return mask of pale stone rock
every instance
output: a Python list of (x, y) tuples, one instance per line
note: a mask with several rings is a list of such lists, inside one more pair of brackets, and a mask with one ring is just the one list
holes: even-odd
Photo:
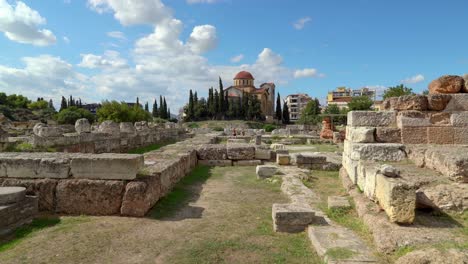
[(395, 110), (399, 111), (410, 110), (418, 110), (423, 111), (427, 110), (428, 106), (428, 100), (426, 96), (420, 95), (404, 95), (406, 96), (393, 97), (388, 99), (383, 103), (385, 111), (386, 110)]
[(289, 165), (290, 163), (290, 156), (288, 155), (282, 154), (278, 154), (277, 157), (276, 161), (278, 165)]
[[(459, 112), (455, 113), (452, 113), (450, 120), (452, 126), (461, 127), (467, 127), (468, 125), (468, 112)], [(467, 136), (468, 138), (468, 135), (464, 135)]]
[(368, 143), (353, 143), (345, 139), (344, 152), (348, 154), (352, 160), (364, 160), (387, 161), (400, 161), (406, 159), (405, 146), (401, 144), (389, 143), (376, 144)]
[(39, 123), (35, 125), (33, 129), (33, 132), (36, 136), (48, 138), (49, 137), (58, 137), (62, 135), (61, 131), (59, 128), (55, 127), (50, 127), (44, 124), (40, 123)]
[(368, 127), (378, 127), (383, 126), (385, 127), (394, 125), (396, 121), (396, 111), (380, 111), (376, 112), (372, 111), (352, 111), (348, 113), (348, 122), (347, 120), (349, 126), (357, 127), (361, 126)]
[(203, 160), (222, 160), (227, 159), (227, 149), (226, 145), (222, 144), (205, 144), (207, 145), (203, 145), (198, 148), (197, 149), (197, 153), (198, 159)]
[(462, 251), (458, 249), (454, 249), (440, 250), (430, 248), (428, 249), (423, 249), (414, 251), (407, 254), (399, 258), (396, 262), (396, 264), (464, 264), (468, 263), (468, 254), (466, 251)]
[(269, 178), (276, 174), (278, 167), (271, 165), (258, 165), (256, 168), (256, 173), (258, 178), (260, 179)]
[(389, 178), (381, 174), (377, 174), (376, 181), (376, 190), (375, 194), (379, 204), (385, 211), (391, 222), (403, 224), (409, 224), (413, 223), (415, 217), (416, 199), (416, 189), (399, 178)]
[(227, 155), (228, 159), (235, 160), (251, 160), (255, 158), (255, 148), (253, 145), (245, 144), (227, 144)]
[(401, 115), (397, 117), (397, 124), (398, 128), (411, 127), (426, 127), (431, 126), (431, 124), (430, 119), (425, 117), (421, 118), (414, 118)]
[(80, 118), (82, 119), (78, 119), (75, 123), (75, 131), (80, 134), (83, 133), (90, 133), (91, 131), (91, 126), (89, 122), (86, 118)]
[(26, 192), (26, 188), (22, 187), (0, 187), (0, 206), (2, 206), (14, 203), (21, 202), (25, 197)]
[(447, 105), (444, 111), (452, 112), (459, 111), (468, 111), (468, 93), (464, 93), (462, 94), (453, 94), (451, 95), (452, 99), (450, 101)]
[(272, 151), (269, 149), (256, 148), (255, 153), (255, 159), (264, 160), (270, 160), (272, 157)]
[(401, 143), (401, 131), (399, 128), (381, 127), (377, 127), (376, 130), (376, 141), (380, 143)]
[(132, 135), (136, 133), (136, 130), (134, 125), (130, 122), (121, 122), (119, 126), (120, 126), (120, 132), (122, 133), (126, 133)]
[(271, 144), (270, 148), (274, 150), (280, 150), (285, 149), (285, 145), (277, 143), (273, 143), (275, 144)]
[(375, 132), (375, 128), (371, 127), (355, 127), (347, 126), (346, 129), (346, 139), (352, 141), (350, 142), (363, 143), (371, 143), (375, 142), (375, 138), (374, 136)]
[(451, 184), (442, 184), (434, 186), (425, 186), (421, 188), (417, 191), (417, 203), (418, 207), (426, 208), (430, 208), (447, 212), (452, 211), (458, 211), (462, 212), (468, 209), (468, 184), (463, 184), (453, 183)]
[(427, 96), (428, 100), (428, 109), (434, 111), (440, 111), (444, 110), (447, 105), (450, 101), (452, 97), (448, 94), (432, 94)]
[(55, 212), (55, 193), (56, 188), (57, 180), (49, 179), (20, 179), (16, 178), (12, 179), (8, 178), (3, 180), (1, 184), (3, 186), (21, 186), (26, 188), (26, 195), (33, 195), (38, 197), (38, 205), (40, 211), (44, 211)]
[(274, 227), (275, 232), (286, 232), (290, 233), (301, 232), (305, 230), (309, 224), (314, 223), (315, 213), (310, 206), (295, 204), (273, 204), (272, 209), (272, 215)]
[(468, 182), (468, 147), (442, 147), (438, 147), (428, 148), (426, 152), (424, 157), (425, 161), (425, 167), (438, 171), (450, 179), (457, 182)]
[(429, 85), (429, 90), (430, 94), (454, 94), (459, 93), (462, 89), (464, 85), (464, 80), (462, 77), (454, 75), (446, 75), (432, 81)]
[(322, 164), (326, 163), (326, 156), (321, 155), (317, 153), (294, 153), (292, 154), (291, 155), (291, 163), (294, 164), (300, 165), (305, 164)]
[(119, 124), (109, 120), (103, 122), (99, 125), (98, 132), (114, 135), (116, 135), (120, 134), (120, 128)]
[(125, 154), (95, 154), (93, 155), (80, 155), (73, 158), (70, 165), (71, 169), (71, 173), (74, 178), (97, 179), (111, 179), (128, 180), (136, 178), (139, 169), (144, 166), (143, 155)]
[(262, 164), (261, 160), (236, 160), (238, 161), (234, 161), (233, 164), (235, 166), (255, 166), (260, 165)]
[(400, 177), (401, 171), (396, 168), (393, 166), (386, 164), (382, 164), (377, 172), (387, 177), (395, 178)]

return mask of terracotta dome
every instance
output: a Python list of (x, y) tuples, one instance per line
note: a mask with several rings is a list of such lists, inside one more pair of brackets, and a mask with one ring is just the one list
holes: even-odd
[(244, 71), (240, 71), (242, 72), (237, 73), (235, 77), (234, 76), (234, 80), (237, 79), (245, 79), (254, 80), (254, 78), (250, 72)]

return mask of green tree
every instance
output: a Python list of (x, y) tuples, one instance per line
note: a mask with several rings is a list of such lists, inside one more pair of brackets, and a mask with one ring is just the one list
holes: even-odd
[(158, 100), (154, 99), (152, 110), (152, 116), (154, 117), (158, 117), (159, 115), (157, 101)]
[(216, 117), (220, 111), (220, 101), (219, 97), (220, 97), (217, 90), (215, 90), (214, 97), (214, 111), (215, 109), (214, 115), (215, 113), (214, 117)]
[(45, 109), (49, 108), (49, 104), (48, 102), (43, 100), (38, 100), (40, 101), (33, 102), (28, 104), (28, 109), (35, 110)]
[(187, 109), (186, 118), (186, 119), (190, 121), (194, 119), (195, 118), (194, 109), (194, 99), (192, 90), (190, 90), (189, 95), (189, 101)]
[(56, 110), (54, 106), (53, 101), (51, 98), (49, 101), (48, 107), (55, 112)]
[(164, 96), (163, 101), (163, 117), (164, 119), (168, 119), (168, 113), (167, 108), (168, 110), (166, 100)]
[(426, 89), (422, 91), (422, 94), (425, 95), (429, 95), (429, 91), (430, 90)]
[(373, 105), (373, 101), (367, 96), (355, 96), (357, 97), (353, 97), (351, 101), (348, 103), (348, 107), (350, 111), (369, 110), (370, 110), (372, 105)]
[(151, 120), (151, 114), (140, 107), (129, 107), (127, 103), (123, 102), (111, 101), (104, 101), (101, 106), (97, 111), (97, 115), (99, 122), (107, 120), (111, 120), (115, 122), (132, 122), (132, 123), (140, 121), (147, 121)]
[(160, 95), (159, 102), (159, 117), (162, 118), (164, 109), (163, 108), (163, 102), (162, 95)]
[(314, 100), (309, 101), (306, 106), (301, 113), (301, 116), (299, 120), (299, 123), (306, 124), (316, 124), (321, 121), (320, 120), (320, 107), (318, 99), (314, 99)]
[(6, 97), (6, 105), (11, 108), (13, 109), (18, 108), (27, 108), (27, 105), (32, 102), (28, 99), (28, 98), (21, 95), (11, 94)]
[(397, 97), (406, 95), (410, 95), (414, 94), (412, 90), (412, 88), (405, 87), (403, 84), (401, 84), (394, 87), (390, 87), (384, 91), (383, 98), (384, 100), (391, 97)]
[(59, 124), (75, 124), (76, 120), (83, 118), (84, 118), (88, 119), (91, 123), (93, 122), (95, 118), (93, 114), (87, 110), (82, 108), (79, 108), (75, 106), (72, 106), (62, 110), (58, 113), (56, 115), (56, 119)]
[(149, 112), (149, 106), (147, 101), (145, 104), (145, 111)]
[(276, 118), (278, 121), (282, 120), (282, 115), (281, 102), (280, 95), (279, 92), (277, 96), (276, 107)]
[(289, 108), (286, 102), (285, 101), (283, 107), (282, 118), (283, 124), (288, 124), (290, 123)]
[(61, 105), (59, 112), (60, 111), (61, 111), (67, 108), (68, 106), (67, 102), (64, 96), (62, 96)]
[(223, 116), (226, 110), (226, 106), (224, 100), (225, 100), (224, 91), (223, 85), (221, 77), (219, 77), (219, 111), (221, 114)]

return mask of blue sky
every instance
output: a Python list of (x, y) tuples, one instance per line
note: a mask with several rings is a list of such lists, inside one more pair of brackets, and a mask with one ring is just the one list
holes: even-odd
[(251, 71), (258, 85), (263, 82), (275, 82), (282, 96), (292, 93), (302, 92), (323, 99), (328, 91), (338, 86), (383, 88), (404, 82), (418, 92), (426, 88), (430, 81), (444, 74), (464, 74), (468, 72), (468, 36), (466, 32), (466, 13), (468, 2), (463, 0), (433, 1), (333, 0), (329, 1), (283, 0), (132, 0), (90, 0), (20, 1), (0, 0), (0, 69), (0, 90), (9, 93), (21, 93), (33, 98), (38, 97), (53, 98), (57, 104), (61, 95), (80, 97), (87, 103), (109, 99), (132, 101), (139, 95), (141, 101), (151, 101), (160, 94), (166, 96), (172, 109), (177, 109), (185, 103), (189, 89), (193, 89), (204, 95), (209, 87), (217, 85), (217, 76), (222, 76), (225, 86), (229, 86), (235, 73), (241, 70)]

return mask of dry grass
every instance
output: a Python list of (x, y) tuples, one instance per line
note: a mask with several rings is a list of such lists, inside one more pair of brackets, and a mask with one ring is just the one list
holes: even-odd
[[(254, 167), (229, 167), (227, 168), (214, 168), (207, 171), (199, 168), (196, 175), (180, 184), (178, 198), (184, 206), (167, 204), (154, 210), (167, 210), (166, 214), (160, 214), (158, 218), (87, 217), (85, 221), (76, 221), (63, 228), (62, 222), (66, 219), (74, 219), (77, 217), (61, 217), (61, 222), (50, 227), (46, 227), (31, 233), (16, 244), (0, 253), (0, 263), (187, 263), (322, 263), (314, 253), (305, 234), (281, 234), (272, 232), (271, 205), (287, 201), (279, 189), (280, 183), (256, 180)], [(202, 175), (207, 172), (211, 175)]]

